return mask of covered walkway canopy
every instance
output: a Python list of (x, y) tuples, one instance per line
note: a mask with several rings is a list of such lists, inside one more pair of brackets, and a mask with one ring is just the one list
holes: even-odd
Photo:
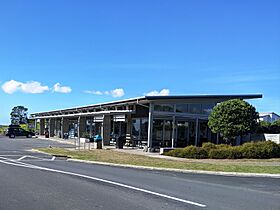
[(213, 107), (220, 102), (232, 99), (251, 99), (262, 98), (262, 94), (244, 94), (242, 95), (190, 95), (168, 96), (145, 96), (129, 99), (89, 105), (41, 112), (31, 114), (31, 118), (41, 122), (39, 130), (42, 136), (47, 128), (51, 136), (56, 136), (62, 139), (64, 132), (73, 135), (79, 138), (86, 134), (91, 135), (100, 134), (103, 139), (103, 145), (109, 145), (114, 135), (125, 136), (127, 145), (145, 144), (148, 148), (173, 147), (183, 147), (189, 145), (199, 145), (205, 141), (218, 142), (217, 135), (212, 133), (207, 125), (208, 117)]

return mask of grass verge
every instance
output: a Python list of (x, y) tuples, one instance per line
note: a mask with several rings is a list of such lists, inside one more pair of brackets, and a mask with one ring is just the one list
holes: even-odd
[(246, 164), (251, 162), (248, 160), (244, 160), (243, 164), (231, 162), (224, 162), (220, 163), (216, 161), (211, 163), (193, 162), (184, 161), (178, 160), (174, 160), (159, 158), (149, 157), (142, 155), (131, 154), (112, 150), (101, 150), (81, 151), (77, 151), (69, 150), (61, 148), (40, 148), (39, 151), (45, 152), (52, 155), (65, 155), (74, 159), (94, 161), (111, 163), (132, 165), (153, 167), (164, 168), (183, 169), (188, 170), (203, 170), (207, 171), (230, 172), (256, 173), (280, 174), (280, 165), (260, 165), (256, 164), (252, 165)]

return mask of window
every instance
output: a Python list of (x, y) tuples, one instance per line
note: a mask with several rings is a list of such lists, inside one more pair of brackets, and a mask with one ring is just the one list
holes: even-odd
[(208, 116), (211, 112), (214, 106), (214, 104), (202, 104), (202, 113), (204, 114), (208, 114)]
[(140, 139), (145, 140), (149, 139), (148, 138), (148, 120), (147, 118), (143, 118), (141, 119), (140, 132)]
[(133, 119), (132, 126), (133, 124), (132, 130), (132, 134), (134, 139), (145, 140), (147, 139), (148, 135), (148, 119), (146, 118), (135, 118), (137, 119)]
[(183, 113), (187, 113), (188, 111), (188, 104), (177, 104), (176, 107), (176, 112)]
[(201, 113), (201, 104), (189, 104), (189, 112), (192, 113), (196, 113), (194, 114)]
[(92, 133), (92, 119), (87, 119), (86, 122), (86, 133), (91, 135)]
[(157, 111), (169, 112), (173, 112), (174, 110), (174, 105), (168, 104), (160, 104), (162, 105), (157, 104), (155, 105), (154, 106), (154, 110)]
[(153, 140), (160, 141), (164, 140), (163, 139), (163, 128), (164, 120), (154, 120), (153, 123)]
[(153, 122), (153, 146), (168, 147), (170, 147), (172, 144), (172, 120), (155, 119)]
[(136, 119), (135, 118), (132, 122), (132, 126), (133, 124), (132, 129), (132, 134), (135, 138), (139, 138), (140, 132), (140, 118)]

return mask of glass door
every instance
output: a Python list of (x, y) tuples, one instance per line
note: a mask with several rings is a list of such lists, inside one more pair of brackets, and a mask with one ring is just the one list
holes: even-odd
[(153, 122), (153, 146), (156, 147), (171, 147), (172, 145), (172, 120), (155, 119)]
[(176, 124), (177, 124), (177, 128), (176, 130), (177, 136), (176, 147), (186, 147), (188, 145), (189, 141), (189, 122), (185, 121), (177, 121)]

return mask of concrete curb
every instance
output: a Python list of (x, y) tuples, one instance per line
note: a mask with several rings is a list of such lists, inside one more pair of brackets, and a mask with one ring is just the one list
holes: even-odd
[(80, 162), (90, 164), (96, 164), (101, 165), (118, 167), (129, 168), (141, 169), (150, 170), (160, 171), (175, 172), (187, 173), (198, 174), (217, 175), (224, 176), (229, 176), (248, 177), (261, 177), (276, 178), (280, 178), (280, 174), (274, 174), (254, 173), (249, 173), (229, 172), (219, 172), (213, 171), (193, 170), (178, 169), (166, 168), (161, 168), (144, 166), (140, 166), (123, 164), (118, 164), (105, 162), (91, 161), (75, 159), (67, 159), (67, 161), (78, 162)]
[[(100, 165), (117, 167), (128, 168), (140, 169), (149, 170), (161, 171), (174, 172), (186, 173), (195, 174), (217, 175), (224, 176), (228, 176), (247, 177), (260, 177), (275, 178), (279, 178), (280, 180), (280, 174), (275, 174), (255, 173), (251, 173), (231, 172), (218, 172), (214, 171), (194, 170), (179, 169), (167, 168), (161, 168), (145, 166), (140, 166), (124, 164), (119, 164), (104, 162), (92, 161), (86, 160), (82, 160), (69, 158), (67, 161), (77, 162), (91, 164), (95, 164)], [(48, 153), (44, 152), (34, 149), (30, 151), (51, 155)]]
[(49, 153), (37, 150), (38, 149), (30, 149), (25, 151), (40, 153), (42, 154), (51, 155)]
[(36, 138), (43, 140), (48, 140), (60, 143), (64, 144), (75, 145), (73, 142), (69, 142), (56, 139), (50, 138), (46, 138), (39, 136)]

